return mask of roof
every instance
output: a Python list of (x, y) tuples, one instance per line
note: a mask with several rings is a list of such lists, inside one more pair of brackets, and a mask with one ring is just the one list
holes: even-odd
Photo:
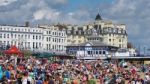
[[(87, 44), (91, 44), (91, 46), (112, 46), (101, 42), (97, 42), (93, 41), (94, 42), (90, 41), (92, 42), (88, 42), (77, 44), (71, 44), (67, 46), (86, 46)], [(115, 46), (114, 45), (114, 47), (115, 47)]]
[(99, 13), (98, 13), (95, 19), (96, 20), (102, 20), (102, 19)]

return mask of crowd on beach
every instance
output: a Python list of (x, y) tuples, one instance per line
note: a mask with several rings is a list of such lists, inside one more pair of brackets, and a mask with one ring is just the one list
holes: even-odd
[(80, 60), (70, 59), (72, 60), (61, 59), (53, 62), (48, 60), (49, 59), (37, 58), (31, 56), (27, 58), (25, 57), (8, 56), (4, 56), (0, 57), (0, 84), (150, 84), (150, 65), (140, 64), (135, 64), (128, 62), (119, 62), (115, 60), (110, 61), (104, 60), (94, 60), (92, 61)]

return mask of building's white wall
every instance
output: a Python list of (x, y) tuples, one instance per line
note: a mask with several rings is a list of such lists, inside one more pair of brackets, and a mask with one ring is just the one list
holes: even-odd
[(66, 50), (67, 43), (67, 39), (66, 30), (62, 29), (64, 30), (59, 30), (59, 28), (58, 27), (50, 26), (43, 26), (45, 27), (44, 30), (44, 41), (43, 39), (44, 44), (43, 48), (46, 52), (47, 51), (60, 52), (58, 53), (62, 52), (65, 52)]
[[(20, 48), (22, 49), (33, 50), (37, 50), (41, 49), (43, 44), (42, 40), (43, 38), (42, 39), (43, 35), (43, 30), (40, 28), (25, 27), (9, 26), (0, 26), (0, 43), (4, 45), (15, 45)], [(35, 48), (33, 48), (33, 43), (35, 43)], [(34, 39), (33, 37), (34, 35)], [(37, 49), (36, 47), (37, 45)]]

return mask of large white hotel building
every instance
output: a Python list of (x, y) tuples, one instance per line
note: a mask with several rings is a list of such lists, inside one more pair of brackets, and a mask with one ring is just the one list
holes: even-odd
[(64, 53), (66, 50), (66, 46), (68, 45), (75, 44), (77, 45), (81, 43), (84, 43), (91, 40), (98, 40), (106, 44), (122, 48), (127, 48), (127, 34), (126, 29), (124, 24), (115, 24), (110, 21), (108, 21), (102, 20), (100, 15), (98, 14), (96, 17), (94, 22), (82, 26), (68, 25), (46, 25), (42, 26), (34, 27), (29, 26), (29, 22), (28, 24), (27, 22), (25, 26), (15, 26), (1, 25), (0, 28), (0, 43), (1, 47), (12, 46), (10, 45), (15, 45), (21, 49), (25, 49), (35, 51), (47, 51), (60, 52)]

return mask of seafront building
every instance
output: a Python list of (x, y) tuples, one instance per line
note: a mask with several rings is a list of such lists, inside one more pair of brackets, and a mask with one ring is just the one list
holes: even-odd
[(0, 41), (1, 49), (7, 49), (5, 48), (12, 45), (16, 45), (19, 48), (23, 50), (38, 50), (42, 48), (43, 46), (43, 30), (41, 28), (33, 27), (29, 27), (29, 25), (21, 26), (11, 26), (5, 25), (7, 26), (0, 26)]
[[(115, 50), (118, 48), (127, 48), (127, 41), (128, 43), (127, 37), (127, 33), (126, 28), (124, 24), (115, 24), (111, 21), (107, 20), (103, 20), (99, 14), (98, 14), (95, 19), (96, 20), (88, 24), (82, 25), (68, 25), (64, 24), (50, 25), (38, 25), (38, 27), (31, 27), (28, 22), (27, 22), (25, 26), (21, 26), (1, 25), (0, 28), (0, 44), (1, 49), (6, 49), (7, 46), (15, 45), (21, 49), (25, 50), (23, 49), (34, 51), (42, 51), (58, 53), (66, 53), (70, 55), (76, 55), (77, 53), (80, 49), (82, 50), (85, 48), (74, 50), (76, 46), (80, 47), (80, 45), (85, 46), (86, 46), (86, 44), (93, 46), (97, 51), (87, 51), (89, 53), (96, 53), (98, 52), (100, 55), (103, 51), (103, 53), (107, 53), (107, 51), (112, 53), (112, 51), (108, 51), (109, 49), (107, 48), (115, 48)], [(100, 51), (95, 48), (96, 46), (94, 45), (98, 45), (100, 50)], [(105, 44), (105, 48), (104, 46)]]
[(66, 52), (67, 40), (66, 30), (63, 28), (61, 29), (57, 26), (45, 26), (31, 27), (26, 25), (24, 26), (11, 26), (5, 25), (7, 26), (0, 26), (0, 44), (1, 49), (6, 49), (8, 46), (15, 45), (20, 49), (23, 50), (28, 50), (42, 52), (53, 52), (57, 53), (59, 52), (64, 53)]
[(58, 26), (60, 25), (44, 25), (42, 26), (42, 25), (38, 27), (41, 28), (42, 28), (43, 32), (43, 38), (44, 36), (43, 43), (43, 50), (46, 51), (57, 53), (62, 54), (60, 53), (64, 54), (66, 52), (67, 40), (66, 29), (63, 27)]
[(92, 22), (89, 24), (81, 26), (71, 26), (67, 27), (67, 32), (68, 40), (69, 44), (77, 44), (77, 45), (81, 43), (87, 42), (93, 40), (100, 40), (98, 41), (109, 45), (115, 46), (121, 48), (127, 48), (127, 41), (128, 43), (127, 37), (127, 33), (126, 28), (124, 24), (115, 24), (111, 21), (105, 20), (103, 20), (99, 14), (96, 17), (94, 22)]
[[(72, 33), (66, 35), (68, 35), (68, 40), (72, 42), (68, 43), (68, 46), (65, 47), (67, 48), (66, 50), (69, 55), (71, 55), (75, 56), (79, 59), (94, 59), (105, 58), (109, 56), (115, 56), (118, 49), (120, 48), (124, 50), (125, 49), (127, 49), (127, 41), (128, 43), (127, 36), (127, 32), (124, 24), (115, 24), (111, 21), (105, 20), (103, 20), (99, 14), (98, 14), (95, 19), (95, 21), (89, 24), (83, 26), (79, 26), (71, 27), (72, 28), (67, 30)], [(126, 52), (123, 52), (122, 55), (129, 56), (130, 56), (130, 53)], [(116, 54), (119, 56), (120, 56), (120, 54)]]

